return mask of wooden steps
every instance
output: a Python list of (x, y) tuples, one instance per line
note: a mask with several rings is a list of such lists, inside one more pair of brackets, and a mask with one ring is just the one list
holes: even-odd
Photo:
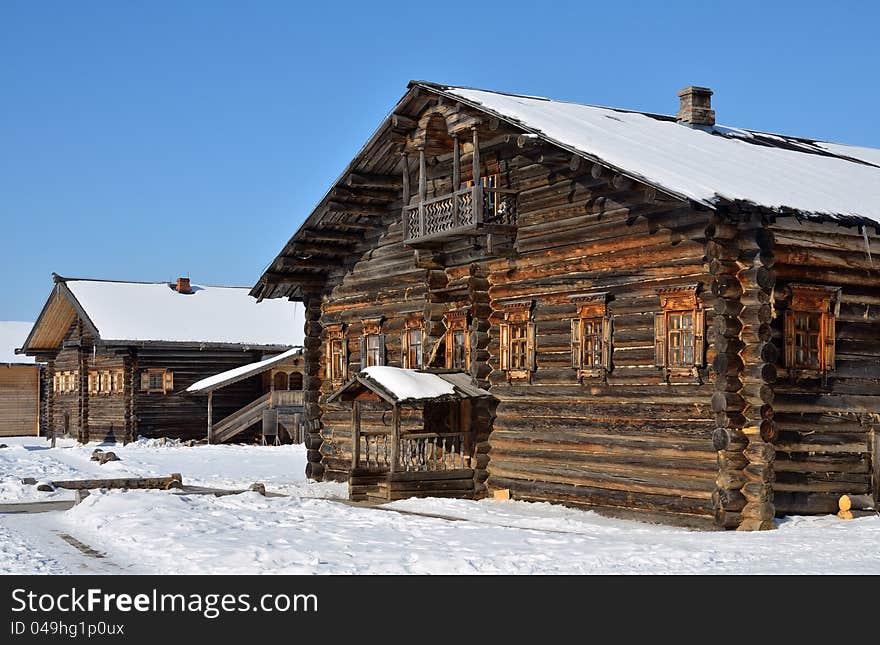
[(215, 424), (213, 428), (213, 443), (222, 443), (230, 439), (258, 422), (262, 421), (262, 415), (264, 410), (268, 408), (269, 403), (270, 393), (268, 393)]
[(474, 469), (463, 468), (454, 470), (440, 471), (403, 472), (397, 473), (357, 471), (350, 476), (349, 483), (349, 499), (353, 501), (371, 501), (382, 502), (417, 497), (442, 497), (472, 499), (474, 494)]

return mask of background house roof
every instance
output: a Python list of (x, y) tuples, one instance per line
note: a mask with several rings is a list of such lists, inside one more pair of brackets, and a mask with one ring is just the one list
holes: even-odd
[(282, 300), (257, 302), (249, 296), (247, 288), (192, 285), (192, 293), (179, 293), (166, 282), (149, 283), (58, 278), (56, 286), (27, 341), (27, 350), (36, 350), (57, 347), (75, 316), (79, 315), (101, 343), (108, 344), (174, 343), (288, 347), (302, 344), (304, 332), (303, 306), (299, 303)]
[(0, 321), (0, 364), (31, 364), (35, 363), (35, 358), (26, 356), (15, 354), (15, 349), (21, 347), (28, 335), (33, 325), (31, 322), (7, 321)]

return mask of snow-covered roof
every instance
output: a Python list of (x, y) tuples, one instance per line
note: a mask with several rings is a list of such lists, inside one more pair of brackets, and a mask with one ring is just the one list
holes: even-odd
[(418, 401), (448, 397), (468, 398), (490, 395), (487, 391), (474, 386), (469, 375), (462, 373), (432, 373), (389, 366), (370, 366), (361, 371), (352, 379), (329, 397), (328, 401), (334, 401), (352, 388), (367, 387), (389, 401), (397, 402), (410, 401)]
[(0, 321), (0, 364), (31, 364), (35, 363), (35, 359), (24, 355), (16, 355), (15, 350), (23, 345), (33, 325), (31, 322), (7, 321)]
[(281, 354), (253, 363), (242, 366), (205, 378), (194, 383), (186, 389), (186, 392), (195, 393), (206, 393), (261, 373), (280, 363), (302, 352), (302, 347), (295, 347)]
[(192, 285), (192, 294), (179, 293), (166, 283), (145, 283), (66, 279), (62, 282), (75, 299), (103, 342), (115, 341), (212, 343), (260, 346), (294, 346), (302, 344), (304, 329), (303, 307), (301, 303), (279, 300), (258, 302), (248, 295), (248, 288)]
[(880, 150), (788, 137), (729, 127), (688, 127), (669, 117), (474, 89), (423, 84), (431, 89), (449, 94), (466, 103), (510, 121), (563, 147), (605, 163), (630, 176), (678, 196), (712, 206), (724, 201), (743, 201), (774, 209), (788, 209), (835, 218), (854, 216), (880, 222)]

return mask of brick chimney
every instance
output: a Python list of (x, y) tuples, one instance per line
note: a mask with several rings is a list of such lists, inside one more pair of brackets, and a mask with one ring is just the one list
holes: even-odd
[(703, 87), (690, 86), (681, 90), (678, 94), (680, 98), (680, 108), (676, 116), (678, 122), (691, 126), (715, 126), (715, 113), (711, 106), (711, 97), (713, 93), (711, 89)]
[(190, 281), (189, 277), (178, 277), (175, 290), (179, 293), (184, 294), (190, 294), (192, 293)]

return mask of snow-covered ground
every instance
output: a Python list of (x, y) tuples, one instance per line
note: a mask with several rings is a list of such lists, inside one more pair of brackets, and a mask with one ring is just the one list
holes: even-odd
[[(114, 449), (123, 461), (101, 465), (88, 461), (95, 444), (79, 448), (68, 441), (53, 450), (38, 438), (3, 440), (12, 447), (0, 450), (1, 502), (53, 498), (17, 483), (22, 476), (39, 478), (183, 474), (185, 483), (231, 488), (259, 481), (289, 497), (265, 498), (251, 492), (222, 497), (171, 494), (165, 491), (97, 491), (70, 511), (23, 515), (0, 515), (0, 573), (318, 573), (368, 574), (379, 573), (527, 574), (650, 573), (880, 573), (880, 516), (844, 521), (835, 517), (791, 518), (779, 522), (779, 531), (758, 533), (700, 532), (602, 517), (598, 514), (551, 505), (515, 501), (403, 500), (378, 508), (352, 507), (335, 498), (345, 496), (345, 485), (307, 483), (302, 475), (305, 456), (303, 447), (203, 446), (191, 447), (143, 441)], [(60, 538), (69, 535), (105, 557), (87, 556)]]

